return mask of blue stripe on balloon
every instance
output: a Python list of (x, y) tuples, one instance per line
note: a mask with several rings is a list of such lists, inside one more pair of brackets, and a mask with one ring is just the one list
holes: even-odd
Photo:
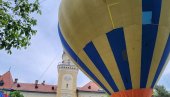
[(81, 68), (87, 72), (87, 74), (91, 76), (104, 90), (110, 95), (112, 94), (107, 90), (107, 89), (99, 80), (86, 66), (79, 58), (71, 48), (66, 41), (62, 35), (61, 32), (59, 25), (58, 26), (58, 32), (62, 43), (64, 48), (66, 49), (69, 54), (75, 61), (76, 63), (77, 61), (78, 66), (79, 64)]
[(152, 9), (152, 5), (154, 0), (142, 0), (142, 10), (145, 11), (151, 11)]
[(152, 59), (153, 55), (154, 47), (155, 47), (155, 43), (157, 35), (157, 31), (158, 27), (157, 25), (147, 24), (149, 25), (143, 25), (142, 28), (142, 52), (141, 67), (141, 75), (140, 86), (141, 88), (145, 88), (146, 86), (147, 81), (149, 72)]
[[(107, 32), (107, 37), (113, 53), (115, 57), (115, 59), (117, 63), (120, 73), (126, 89), (132, 89), (132, 85), (130, 73), (129, 64), (127, 54), (126, 47), (126, 43), (125, 41), (123, 28), (117, 28), (119, 29), (115, 29), (108, 33)], [(126, 55), (124, 56), (123, 55), (124, 53)], [(126, 57), (126, 59), (124, 58), (125, 57)]]
[[(143, 24), (142, 29), (142, 51), (141, 68), (141, 72), (140, 87), (145, 89), (146, 85), (148, 79), (148, 75), (150, 68), (151, 63), (153, 55), (154, 48), (157, 35), (157, 33), (159, 22), (161, 10), (162, 0), (142, 0), (142, 9), (143, 13), (142, 11), (143, 16), (142, 21), (143, 21), (142, 24)], [(149, 16), (148, 18), (147, 16), (148, 14)], [(151, 18), (149, 18), (150, 17), (151, 15)], [(145, 13), (149, 13), (147, 14)], [(151, 20), (151, 24), (150, 22)], [(149, 14), (150, 13), (150, 16)]]
[[(153, 4), (152, 13), (153, 13), (152, 18), (152, 23), (155, 24), (159, 24), (160, 15), (161, 11), (162, 0), (153, 0)], [(148, 1), (149, 1), (150, 0), (148, 0)]]
[[(161, 11), (162, 0), (142, 0), (142, 7), (143, 15), (144, 17), (144, 13), (147, 12), (151, 12), (152, 14), (152, 21), (151, 19), (153, 25), (154, 24), (159, 24), (160, 15)], [(142, 21), (144, 21), (143, 19)]]
[(93, 43), (92, 42), (88, 43), (85, 47), (84, 50), (88, 56), (97, 68), (101, 73), (106, 80), (115, 92), (118, 92), (119, 91), (113, 79), (112, 78), (112, 77), (109, 72), (101, 58)]
[(170, 35), (169, 35), (166, 45), (164, 52), (159, 65), (156, 72), (154, 79), (151, 86), (153, 88), (161, 72), (163, 67), (164, 67), (166, 60), (170, 52)]

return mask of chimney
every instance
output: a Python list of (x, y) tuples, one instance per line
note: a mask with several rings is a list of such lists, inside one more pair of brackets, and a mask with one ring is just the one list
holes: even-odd
[(35, 80), (35, 89), (39, 88), (38, 87), (38, 80)]
[(35, 80), (35, 85), (38, 85), (38, 80)]
[(45, 81), (44, 82), (43, 80), (42, 85), (45, 85)]
[(14, 83), (18, 83), (18, 78), (15, 78), (15, 79)]

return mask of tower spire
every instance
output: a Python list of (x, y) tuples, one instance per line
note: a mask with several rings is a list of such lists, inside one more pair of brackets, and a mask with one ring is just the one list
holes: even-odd
[(65, 51), (63, 51), (62, 59), (62, 63), (64, 63), (66, 65), (74, 65), (74, 64), (70, 59)]

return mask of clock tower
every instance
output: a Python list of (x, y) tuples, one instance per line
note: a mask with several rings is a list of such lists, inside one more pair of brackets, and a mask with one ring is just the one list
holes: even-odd
[(64, 51), (62, 57), (62, 61), (58, 66), (58, 82), (57, 93), (57, 97), (77, 97), (77, 92), (76, 94), (77, 86), (77, 78), (78, 70), (77, 66), (74, 65), (74, 64), (69, 58), (65, 52)]

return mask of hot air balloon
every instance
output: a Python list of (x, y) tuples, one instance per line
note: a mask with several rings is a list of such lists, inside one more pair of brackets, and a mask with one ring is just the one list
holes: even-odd
[(64, 48), (70, 57), (86, 75), (98, 84), (102, 88), (112, 97), (151, 97), (153, 88), (157, 82), (166, 66), (170, 58), (170, 9), (170, 0), (62, 0), (59, 11), (59, 24), (58, 28), (59, 35)]

